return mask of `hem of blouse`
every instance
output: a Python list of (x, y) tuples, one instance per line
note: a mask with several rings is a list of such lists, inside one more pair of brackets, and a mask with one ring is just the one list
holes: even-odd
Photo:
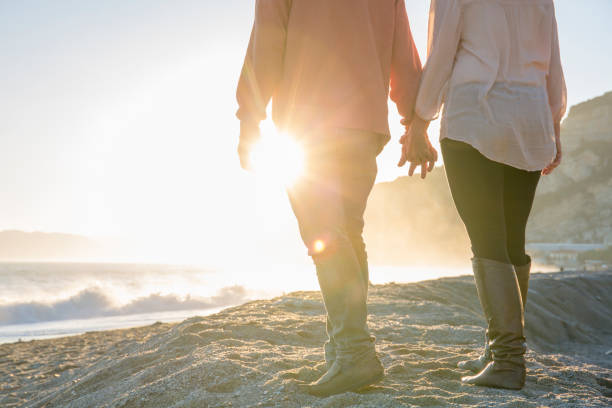
[(475, 144), (473, 140), (467, 140), (457, 137), (453, 137), (446, 135), (442, 136), (441, 134), (440, 141), (447, 138), (456, 141), (462, 142), (470, 145), (486, 158), (492, 161), (512, 167), (517, 169), (526, 171), (531, 172), (542, 171), (548, 164), (540, 165), (528, 166), (521, 164), (508, 160), (501, 160), (483, 149), (479, 145)]

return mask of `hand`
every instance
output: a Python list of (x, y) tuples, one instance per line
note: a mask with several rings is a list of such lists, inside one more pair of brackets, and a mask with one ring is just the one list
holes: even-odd
[(557, 153), (554, 159), (547, 167), (542, 170), (542, 175), (550, 175), (556, 167), (557, 168), (561, 163), (562, 159), (562, 149), (560, 137), (560, 123), (555, 123), (555, 140)]
[(398, 164), (401, 168), (406, 162), (410, 162), (409, 176), (413, 175), (417, 167), (421, 166), (421, 179), (426, 178), (427, 173), (432, 171), (438, 158), (438, 154), (431, 144), (427, 135), (427, 128), (430, 123), (418, 118), (416, 118), (409, 129), (400, 140), (402, 147), (402, 155)]
[(252, 148), (259, 139), (260, 135), (259, 125), (251, 122), (242, 121), (240, 127), (240, 137), (237, 151), (239, 156), (240, 164), (243, 169), (248, 171), (252, 170), (251, 156)]

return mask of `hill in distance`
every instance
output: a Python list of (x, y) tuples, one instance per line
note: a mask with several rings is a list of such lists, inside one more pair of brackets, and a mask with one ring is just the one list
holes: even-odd
[[(542, 177), (528, 228), (527, 237), (529, 242), (582, 243), (612, 243), (612, 91), (601, 96), (572, 107), (562, 126), (562, 146), (564, 154), (562, 164), (551, 175)], [(366, 215), (365, 235), (369, 246), (370, 258), (375, 262), (391, 263), (457, 261), (464, 260), (469, 256), (469, 244), (465, 230), (455, 210), (447, 183), (444, 168), (439, 167), (424, 180), (417, 177), (401, 177), (392, 182), (377, 184), (373, 190)]]
[(0, 261), (62, 261), (69, 260), (73, 261), (84, 260), (98, 257), (102, 255), (104, 251), (99, 243), (89, 238), (77, 235), (57, 233), (31, 232), (12, 230), (5, 231), (0, 231)]

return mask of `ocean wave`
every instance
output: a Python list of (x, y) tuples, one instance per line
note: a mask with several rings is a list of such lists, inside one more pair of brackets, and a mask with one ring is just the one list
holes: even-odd
[(68, 298), (51, 303), (35, 302), (28, 302), (0, 305), (0, 325), (24, 324), (51, 321), (127, 315), (160, 312), (187, 310), (204, 310), (240, 304), (248, 300), (248, 292), (244, 287), (237, 285), (220, 289), (215, 295), (205, 298), (187, 296), (183, 297), (171, 294), (165, 295), (157, 293), (135, 299), (124, 305), (118, 306), (102, 289), (97, 287), (85, 289)]

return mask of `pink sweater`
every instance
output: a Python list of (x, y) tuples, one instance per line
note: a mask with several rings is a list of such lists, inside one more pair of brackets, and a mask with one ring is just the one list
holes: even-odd
[(320, 133), (330, 129), (357, 129), (388, 135), (388, 93), (408, 126), (413, 116), (422, 67), (410, 30), (404, 0), (256, 0), (255, 21), (237, 92), (239, 108), (237, 115), (240, 120), (258, 123), (266, 117), (266, 106), (273, 99), (272, 119), (280, 129), (296, 134)]

